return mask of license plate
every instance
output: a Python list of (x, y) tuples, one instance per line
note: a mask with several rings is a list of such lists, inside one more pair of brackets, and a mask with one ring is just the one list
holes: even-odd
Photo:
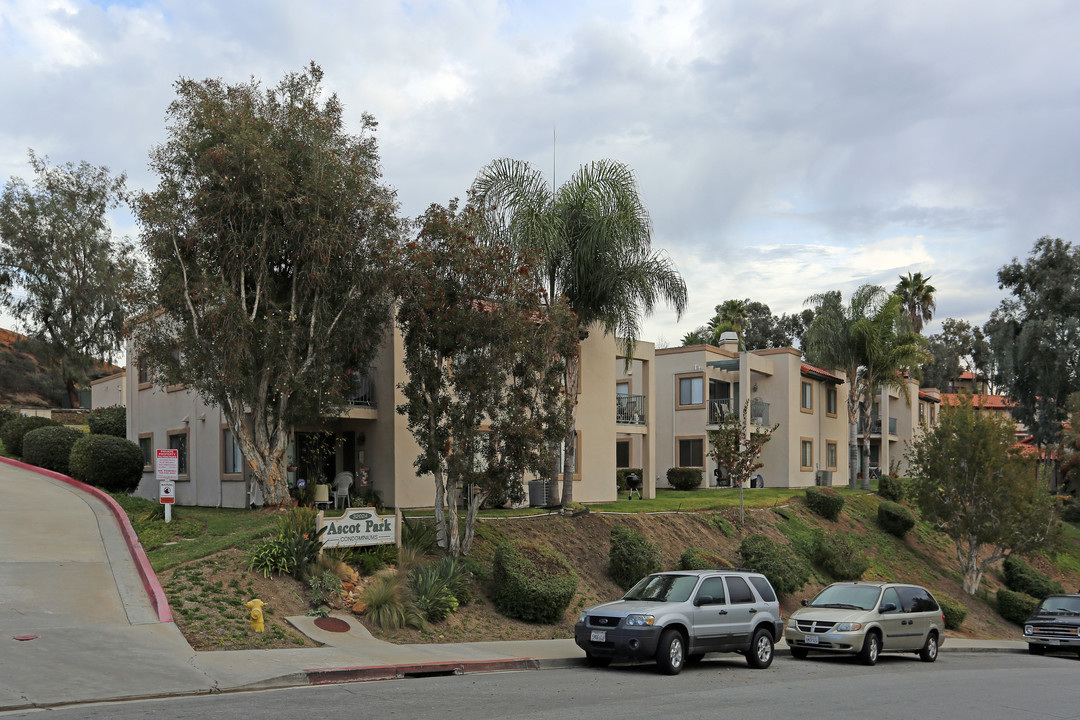
[(593, 642), (606, 642), (606, 631), (597, 631), (593, 630), (595, 631), (591, 631), (590, 640)]
[(819, 636), (808, 635), (803, 639), (806, 644), (814, 645), (819, 644)]
[(1049, 639), (1048, 642), (1049, 645), (1053, 645), (1055, 646), (1060, 645), (1060, 640), (1056, 639)]

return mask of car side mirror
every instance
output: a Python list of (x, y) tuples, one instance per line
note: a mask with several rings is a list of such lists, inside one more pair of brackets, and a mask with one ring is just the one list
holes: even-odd
[(800, 602), (803, 607), (805, 607), (809, 605), (809, 603), (808, 599), (804, 598), (800, 601)]
[(698, 607), (705, 605), (713, 604), (715, 599), (711, 596), (706, 595), (702, 595), (697, 597), (694, 602), (694, 605)]
[(895, 611), (897, 608), (896, 604), (890, 602), (884, 604), (879, 607), (879, 613), (886, 613)]

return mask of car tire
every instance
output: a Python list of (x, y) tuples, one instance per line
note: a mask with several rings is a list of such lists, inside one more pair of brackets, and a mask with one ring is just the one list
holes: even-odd
[(774, 654), (774, 644), (772, 636), (765, 628), (758, 628), (753, 634), (750, 647), (746, 653), (747, 662), (750, 667), (756, 669), (766, 669), (771, 665)]
[(938, 637), (936, 632), (930, 632), (922, 648), (919, 652), (920, 659), (924, 662), (933, 662), (937, 659), (938, 651)]
[(1045, 654), (1045, 646), (1035, 643), (1028, 643), (1028, 650), (1029, 654), (1034, 655), (1038, 655), (1040, 656)]
[(659, 671), (667, 675), (676, 675), (684, 668), (686, 660), (686, 646), (684, 637), (678, 630), (669, 629), (662, 632), (657, 650), (656, 659)]
[(808, 657), (808, 650), (804, 648), (798, 647), (790, 647), (791, 656), (799, 661)]
[(597, 656), (592, 654), (586, 653), (586, 663), (589, 667), (602, 668), (606, 667), (611, 664), (612, 657)]
[(871, 666), (876, 664), (880, 650), (880, 637), (877, 632), (871, 631), (866, 634), (863, 645), (857, 655), (858, 661), (864, 665)]

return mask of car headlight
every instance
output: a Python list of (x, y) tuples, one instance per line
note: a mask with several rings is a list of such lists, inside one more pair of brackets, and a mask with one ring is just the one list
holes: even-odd
[(625, 624), (628, 626), (651, 626), (654, 622), (654, 615), (632, 614), (627, 616)]
[(1024, 633), (1027, 634), (1033, 634), (1033, 626), (1029, 625), (1025, 625), (1024, 629)]
[(787, 627), (790, 629), (797, 629), (797, 624), (795, 619), (794, 618), (790, 618)]
[(854, 622), (845, 622), (836, 624), (835, 630), (839, 632), (850, 632), (862, 630), (862, 624)]
[(587, 611), (582, 611), (579, 615), (578, 621), (576, 622), (581, 623), (585, 623), (587, 615)]

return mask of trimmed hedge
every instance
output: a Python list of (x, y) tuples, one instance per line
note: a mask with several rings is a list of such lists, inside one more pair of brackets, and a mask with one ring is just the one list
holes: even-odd
[(1039, 601), (1023, 593), (1011, 591), (1006, 589), (999, 589), (996, 594), (997, 609), (1000, 616), (1018, 625), (1022, 625), (1027, 618), (1031, 616), (1038, 605)]
[(727, 560), (716, 554), (699, 549), (692, 548), (683, 552), (680, 556), (677, 570), (699, 570), (726, 567), (731, 567), (731, 565)]
[(1011, 555), (1004, 560), (1002, 567), (1006, 586), (1011, 590), (1029, 595), (1041, 600), (1049, 595), (1064, 593), (1064, 588), (1060, 583), (1051, 579), (1045, 574), (1031, 566), (1019, 557)]
[(790, 548), (778, 544), (763, 535), (751, 535), (742, 541), (738, 550), (738, 555), (740, 566), (762, 573), (770, 582), (777, 592), (789, 594), (799, 591), (809, 579), (810, 572), (806, 565)]
[(76, 479), (110, 492), (129, 493), (137, 488), (142, 477), (144, 460), (141, 448), (135, 443), (125, 439), (107, 435), (90, 435), (77, 440), (73, 446), (70, 457), (70, 475)]
[(616, 471), (616, 478), (617, 490), (620, 492), (628, 491), (628, 487), (626, 481), (626, 476), (632, 473), (636, 475), (639, 479), (643, 479), (643, 469), (639, 468), (624, 468)]
[(23, 437), (23, 460), (30, 464), (67, 475), (69, 474), (69, 461), (73, 445), (80, 439), (87, 436), (83, 431), (67, 426), (48, 426), (32, 430)]
[(626, 591), (644, 577), (662, 569), (661, 550), (643, 535), (625, 526), (618, 525), (611, 528), (608, 575), (611, 579)]
[(493, 566), (493, 601), (499, 612), (508, 617), (536, 623), (554, 624), (561, 620), (576, 592), (578, 580), (577, 576), (564, 557), (548, 547), (529, 543), (503, 543), (496, 548)]
[(881, 497), (895, 502), (899, 502), (904, 500), (906, 493), (906, 485), (904, 479), (887, 475), (879, 477), (878, 493)]
[(122, 406), (110, 406), (92, 410), (87, 419), (87, 423), (92, 434), (109, 435), (126, 438), (126, 408)]
[(946, 629), (957, 630), (961, 625), (966, 617), (968, 611), (966, 607), (947, 596), (938, 595), (936, 598), (943, 612), (945, 625)]
[(700, 487), (702, 480), (702, 473), (701, 469), (695, 468), (669, 468), (666, 475), (668, 482), (674, 489), (684, 491), (692, 490)]
[(833, 521), (837, 520), (845, 503), (843, 496), (832, 488), (812, 486), (805, 490), (805, 500), (808, 507), (817, 515)]
[(0, 406), (0, 429), (5, 424), (19, 416), (15, 410), (8, 406)]
[(907, 532), (915, 526), (915, 518), (908, 508), (895, 502), (884, 501), (879, 504), (877, 517), (878, 523), (885, 531), (899, 538), (903, 538)]
[(859, 580), (869, 566), (869, 561), (863, 547), (859, 542), (857, 536), (837, 533), (827, 534), (820, 530), (815, 530), (813, 537), (813, 548), (814, 564), (838, 581)]
[(39, 428), (61, 426), (58, 422), (49, 418), (33, 416), (27, 417), (18, 417), (5, 423), (0, 429), (0, 438), (3, 442), (7, 452), (12, 455), (22, 458), (23, 452), (23, 438), (28, 432)]

